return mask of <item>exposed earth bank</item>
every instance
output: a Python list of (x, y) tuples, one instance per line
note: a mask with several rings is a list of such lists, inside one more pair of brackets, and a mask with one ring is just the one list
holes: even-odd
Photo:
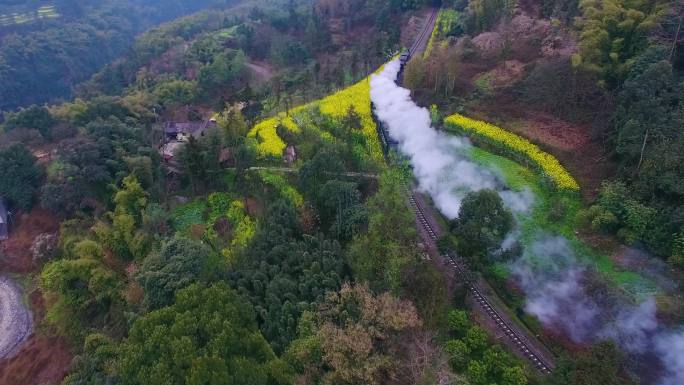
[(33, 325), (31, 312), (25, 306), (22, 302), (22, 294), (20, 289), (13, 281), (6, 277), (0, 275), (0, 359), (10, 358), (17, 349), (31, 334)]

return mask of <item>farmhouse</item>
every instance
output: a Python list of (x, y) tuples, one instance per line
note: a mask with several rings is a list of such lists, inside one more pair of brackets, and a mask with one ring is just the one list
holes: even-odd
[(8, 221), (8, 217), (6, 207), (3, 199), (1, 197), (0, 199), (0, 240), (5, 240), (7, 239), (9, 234)]
[(190, 136), (194, 136), (196, 138), (203, 136), (206, 129), (216, 126), (216, 122), (213, 120), (209, 120), (202, 122), (166, 122), (164, 128), (165, 137), (167, 142), (176, 140), (181, 141), (187, 140)]

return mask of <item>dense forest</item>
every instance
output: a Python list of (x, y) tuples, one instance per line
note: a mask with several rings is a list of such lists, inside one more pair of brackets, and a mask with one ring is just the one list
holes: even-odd
[[(186, 2), (176, 0), (142, 1), (82, 1), (66, 0), (44, 1), (23, 1), (3, 0), (0, 4), (0, 11), (4, 21), (0, 27), (0, 109), (14, 109), (32, 104), (40, 104), (60, 99), (64, 100), (72, 97), (74, 87), (88, 78), (106, 64), (127, 52), (138, 34), (159, 23), (212, 6), (226, 6), (236, 2), (223, 0), (210, 0)], [(50, 11), (43, 18), (39, 13), (41, 9)]]
[[(30, 1), (0, 0), (0, 159), (0, 218), (8, 223), (8, 240), (0, 240), (0, 306), (13, 314), (0, 320), (9, 330), (0, 336), (0, 384), (188, 384), (381, 384), (546, 385), (677, 384), (684, 379), (681, 285), (684, 279), (684, 85), (684, 5), (664, 0), (382, 0)], [(13, 309), (29, 309), (31, 318), (16, 317)], [(410, 61), (400, 64), (398, 57), (410, 48)]]

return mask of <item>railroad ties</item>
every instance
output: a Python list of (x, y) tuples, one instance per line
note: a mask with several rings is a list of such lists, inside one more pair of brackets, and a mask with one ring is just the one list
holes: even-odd
[[(465, 278), (468, 288), (474, 299), (489, 317), (495, 322), (497, 326), (534, 366), (541, 374), (550, 374), (551, 371), (548, 365), (544, 364), (538, 355), (532, 351), (524, 340), (507, 323), (491, 305), (487, 299), (482, 295), (476, 285), (470, 282), (467, 271), (464, 267), (460, 265), (457, 256), (450, 252), (442, 256), (452, 268), (456, 271), (459, 276)], [(433, 241), (437, 241), (437, 234), (424, 213), (417, 201), (414, 194), (410, 193), (409, 201), (412, 209), (423, 228)]]

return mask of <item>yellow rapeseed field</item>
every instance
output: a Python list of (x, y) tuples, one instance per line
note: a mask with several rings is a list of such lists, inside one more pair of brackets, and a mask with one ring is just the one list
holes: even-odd
[[(349, 106), (353, 105), (362, 120), (364, 137), (365, 135), (367, 146), (366, 151), (371, 159), (382, 162), (382, 152), (376, 130), (376, 126), (371, 113), (370, 88), (369, 78), (365, 78), (359, 82), (345, 89), (341, 90), (318, 101), (297, 107), (289, 111), (289, 116), (317, 104), (321, 112), (336, 119), (341, 119), (347, 113)], [(300, 130), (295, 121), (283, 113), (281, 113), (274, 117), (266, 119), (256, 124), (249, 133), (248, 136), (257, 138), (258, 142), (257, 151), (261, 157), (281, 157), (286, 146), (285, 142), (277, 135), (278, 124), (295, 133)]]
[(472, 135), (485, 142), (498, 147), (503, 147), (515, 155), (521, 156), (528, 160), (544, 175), (550, 179), (559, 189), (563, 190), (578, 191), (580, 187), (576, 181), (567, 171), (554, 156), (543, 151), (537, 146), (525, 139), (519, 136), (504, 130), (494, 125), (484, 122), (468, 118), (459, 114), (455, 114), (445, 118), (445, 123)]

